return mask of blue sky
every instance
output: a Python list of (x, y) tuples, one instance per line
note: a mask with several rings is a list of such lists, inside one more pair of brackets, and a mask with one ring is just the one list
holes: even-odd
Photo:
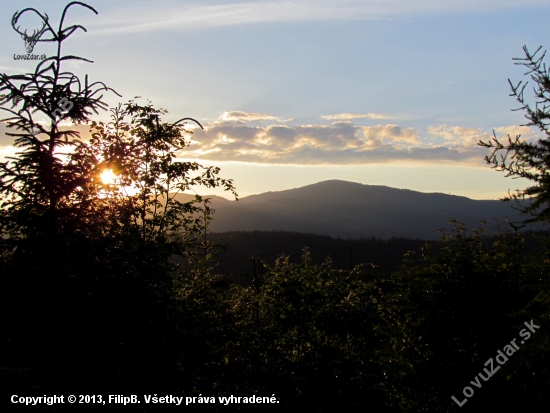
[[(534, 50), (540, 46), (548, 47), (550, 0), (487, 0), (239, 1), (89, 1), (99, 12), (99, 16), (75, 5), (69, 13), (68, 22), (84, 24), (89, 33), (78, 32), (66, 43), (65, 53), (75, 53), (95, 61), (91, 64), (70, 64), (66, 68), (111, 86), (124, 97), (108, 96), (107, 101), (113, 105), (138, 96), (170, 111), (167, 121), (189, 116), (200, 120), (207, 129), (193, 133), (190, 146), (181, 156), (221, 166), (223, 176), (234, 178), (240, 195), (297, 187), (327, 179), (339, 179), (433, 192), (453, 193), (479, 199), (494, 199), (526, 184), (489, 169), (483, 160), (484, 150), (476, 145), (478, 139), (488, 139), (494, 130), (500, 136), (520, 134), (534, 140), (538, 131), (518, 126), (524, 122), (521, 112), (510, 111), (518, 105), (509, 95), (508, 78), (516, 82), (524, 79), (524, 68), (515, 65), (511, 58), (522, 56), (523, 44)], [(23, 41), (10, 25), (11, 15), (25, 7), (36, 7), (56, 23), (66, 2), (20, 0), (1, 3), (0, 44), (0, 71), (11, 74), (34, 70), (33, 62), (15, 61), (12, 55), (24, 53)], [(51, 53), (51, 45), (38, 43), (34, 53)], [(0, 136), (0, 150), (7, 154), (9, 141)], [(21, 27), (37, 25), (30, 15)]]

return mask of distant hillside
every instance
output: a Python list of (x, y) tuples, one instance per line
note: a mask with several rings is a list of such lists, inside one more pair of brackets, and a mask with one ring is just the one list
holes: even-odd
[(360, 263), (376, 265), (375, 273), (387, 273), (392, 271), (402, 264), (403, 256), (407, 251), (415, 251), (418, 259), (420, 255), (420, 248), (425, 245), (426, 241), (409, 239), (395, 238), (384, 240), (371, 238), (367, 239), (344, 240), (320, 235), (279, 231), (254, 231), (250, 232), (234, 231), (235, 232), (212, 233), (207, 238), (217, 244), (230, 245), (230, 250), (220, 254), (214, 260), (217, 272), (230, 275), (240, 281), (246, 281), (245, 273), (251, 274), (252, 265), (250, 261), (252, 254), (273, 266), (276, 259), (283, 254), (289, 256), (290, 262), (300, 262), (303, 252), (303, 248), (307, 246), (310, 252), (313, 263), (322, 264), (328, 256), (334, 268), (349, 269)]
[[(466, 197), (436, 193), (426, 193), (375, 185), (368, 185), (338, 180), (329, 180), (299, 188), (244, 197), (238, 201), (229, 201), (220, 197), (212, 197), (212, 206), (216, 211), (210, 230), (215, 232), (238, 231), (289, 231), (325, 235), (344, 238), (372, 238), (388, 239), (392, 237), (415, 238), (430, 240), (440, 239), (441, 235), (438, 230), (442, 228), (450, 229), (449, 219), (455, 219), (464, 223), (470, 228), (479, 226), (481, 220), (486, 220), (491, 228), (494, 224), (491, 219), (497, 218), (502, 222), (507, 216), (512, 221), (520, 221), (524, 219), (510, 204), (495, 200), (473, 200)], [(182, 200), (188, 197), (184, 195)]]
[[(339, 239), (326, 236), (293, 232), (275, 231), (234, 231), (221, 233), (209, 233), (208, 239), (219, 245), (229, 245), (229, 250), (221, 253), (213, 260), (212, 264), (217, 264), (216, 271), (225, 274), (230, 275), (235, 279), (243, 282), (247, 281), (245, 273), (251, 274), (251, 255), (261, 259), (272, 267), (277, 258), (283, 254), (289, 256), (290, 262), (300, 262), (303, 252), (303, 248), (307, 246), (311, 254), (311, 258), (314, 264), (322, 264), (328, 256), (334, 268), (345, 269), (351, 268), (358, 264), (372, 264), (377, 266), (370, 272), (376, 274), (386, 274), (394, 271), (403, 264), (404, 254), (410, 251), (414, 253), (407, 258), (419, 264), (422, 253), (421, 249), (428, 242), (432, 247), (432, 252), (436, 252), (443, 243), (436, 241), (426, 241), (419, 239), (393, 238), (386, 240), (372, 238), (366, 239)], [(550, 236), (550, 232), (525, 232), (524, 255), (536, 253), (541, 250), (543, 244), (536, 236)]]

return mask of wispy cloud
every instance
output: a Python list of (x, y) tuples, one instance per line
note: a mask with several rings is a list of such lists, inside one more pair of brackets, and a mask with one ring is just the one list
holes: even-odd
[(252, 23), (352, 19), (357, 20), (380, 19), (389, 19), (412, 13), (479, 10), (495, 10), (513, 7), (542, 6), (550, 5), (550, 0), (524, 0), (520, 2), (516, 0), (421, 0), (417, 1), (401, 0), (312, 0), (299, 1), (284, 0), (274, 1), (235, 2), (223, 4), (177, 5), (172, 2), (157, 1), (144, 5), (129, 7), (113, 11), (108, 17), (103, 17), (100, 23), (90, 20), (88, 27), (96, 26), (95, 33), (140, 32), (159, 30), (176, 30), (180, 31), (206, 27), (235, 25)]
[(245, 122), (250, 121), (258, 121), (269, 120), (281, 122), (287, 122), (293, 119), (283, 119), (270, 115), (259, 113), (249, 113), (242, 111), (230, 111), (222, 113), (221, 119), (225, 121), (241, 121)]
[(391, 117), (386, 115), (374, 113), (357, 114), (355, 113), (340, 113), (342, 114), (328, 115), (324, 115), (320, 117), (328, 120), (340, 120), (363, 119), (374, 119), (378, 120), (385, 119), (390, 119)]

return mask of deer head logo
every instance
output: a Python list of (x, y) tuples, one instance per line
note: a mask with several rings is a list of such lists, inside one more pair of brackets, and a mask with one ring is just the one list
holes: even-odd
[(44, 31), (48, 21), (48, 17), (46, 13), (45, 16), (42, 28), (33, 31), (32, 35), (28, 35), (26, 29), (23, 33), (19, 30), (19, 26), (16, 27), (17, 22), (22, 13), (17, 10), (12, 19), (12, 26), (16, 32), (20, 34), (23, 39), (25, 43), (25, 47), (28, 53), (32, 53), (35, 45)]

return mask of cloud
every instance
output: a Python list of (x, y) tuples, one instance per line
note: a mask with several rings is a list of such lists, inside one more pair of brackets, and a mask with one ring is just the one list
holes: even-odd
[[(393, 123), (366, 126), (358, 125), (349, 120), (336, 121), (328, 125), (318, 124), (289, 125), (278, 122), (266, 125), (254, 123), (248, 124), (241, 119), (264, 119), (273, 121), (272, 116), (254, 113), (236, 112), (240, 115), (222, 116), (220, 120), (205, 124), (205, 129), (194, 128), (190, 141), (190, 145), (178, 154), (181, 158), (214, 161), (231, 161), (271, 164), (329, 165), (344, 165), (398, 162), (445, 163), (457, 163), (484, 166), (484, 156), (488, 154), (488, 150), (477, 145), (479, 140), (490, 140), (491, 134), (481, 128), (446, 125), (432, 125), (426, 131)], [(520, 126), (502, 126), (494, 129), (498, 137), (522, 135), (525, 139), (537, 139), (536, 130)], [(0, 157), (14, 155), (13, 138), (5, 136), (6, 126), (0, 122)], [(79, 130), (84, 140), (89, 135), (86, 124), (69, 128)]]
[(12, 132), (12, 130), (8, 130), (7, 126), (4, 122), (0, 122), (0, 146), (5, 146), (10, 145), (13, 143), (14, 139), (13, 137), (6, 135), (6, 132)]
[(491, 136), (481, 128), (475, 128), (456, 126), (439, 125), (437, 126), (428, 126), (428, 132), (430, 135), (443, 138), (449, 146), (456, 147), (471, 147), (477, 144), (480, 140), (488, 141)]
[(382, 139), (394, 142), (402, 142), (410, 144), (420, 144), (418, 131), (412, 128), (407, 128), (403, 130), (398, 124), (388, 124), (386, 125), (380, 125), (363, 127), (363, 132), (365, 136), (373, 140), (376, 139)]
[(224, 112), (221, 117), (222, 120), (227, 121), (241, 121), (245, 122), (249, 121), (268, 120), (274, 120), (280, 122), (287, 122), (293, 119), (286, 119), (286, 120), (269, 115), (258, 113), (249, 113), (242, 111), (231, 111), (229, 112)]
[(17, 152), (19, 151), (18, 149), (10, 145), (11, 146), (0, 146), (0, 161), (6, 161), (7, 156), (8, 157), (15, 157)]
[[(473, 128), (457, 126), (438, 125), (428, 127), (428, 133), (434, 136), (440, 137), (444, 139), (448, 145), (456, 147), (458, 146), (465, 147), (474, 145), (481, 140), (486, 142), (492, 139), (492, 133), (485, 131), (481, 128)], [(523, 141), (533, 142), (544, 137), (536, 129), (526, 126), (514, 125), (495, 127), (493, 131), (499, 140), (506, 142), (507, 135), (513, 138), (519, 135)]]
[(102, 17), (100, 23), (93, 19), (86, 23), (87, 27), (95, 27), (91, 34), (120, 32), (129, 33), (159, 30), (180, 31), (208, 27), (249, 24), (253, 23), (334, 20), (360, 20), (388, 19), (409, 14), (431, 12), (448, 12), (485, 11), (534, 6), (549, 6), (550, 0), (524, 0), (520, 3), (516, 0), (420, 0), (416, 1), (402, 0), (307, 0), (300, 1), (283, 0), (277, 1), (230, 2), (223, 4), (205, 4), (205, 2), (194, 5), (187, 3), (180, 6), (170, 1), (158, 1), (147, 4), (115, 9), (106, 17)]
[[(290, 164), (358, 164), (403, 161), (436, 162), (458, 162), (481, 163), (487, 149), (479, 147), (477, 143), (464, 138), (457, 143), (455, 135), (469, 137), (468, 133), (459, 128), (443, 125), (432, 129), (449, 137), (443, 145), (424, 139), (419, 130), (394, 124), (367, 126), (357, 125), (350, 121), (338, 121), (328, 125), (312, 124), (291, 126), (282, 124), (274, 124), (266, 126), (252, 126), (239, 121), (223, 121), (205, 125), (205, 130), (195, 130), (192, 139), (192, 144), (178, 155), (182, 157), (218, 161), (235, 161), (261, 163)], [(474, 131), (479, 135), (481, 131), (474, 128), (469, 128)]]
[[(13, 147), (16, 137), (7, 135), (6, 133), (23, 133), (22, 131), (14, 128), (7, 128), (6, 122), (0, 122), (0, 160), (5, 160), (6, 156), (16, 156), (16, 153), (21, 152), (21, 148)], [(59, 130), (64, 131), (70, 130), (79, 132), (82, 140), (86, 141), (91, 138), (89, 125), (84, 124), (74, 125), (60, 123)], [(45, 139), (45, 135), (37, 135), (41, 139)], [(65, 152), (70, 149), (63, 147)], [(40, 123), (44, 125), (44, 122), (38, 122)]]
[(328, 120), (341, 120), (362, 119), (374, 119), (378, 120), (391, 118), (390, 116), (374, 113), (357, 114), (351, 113), (340, 113), (342, 114), (328, 115), (324, 115), (320, 117)]
[(377, 113), (340, 113), (336, 115), (324, 115), (320, 117), (328, 120), (339, 120), (362, 119), (391, 119), (393, 116), (388, 116)]
[(506, 136), (510, 136), (512, 139), (519, 135), (523, 140), (530, 141), (534, 141), (540, 139), (542, 136), (535, 129), (525, 126), (514, 125), (508, 126), (498, 127), (494, 129), (496, 136), (500, 139)]

